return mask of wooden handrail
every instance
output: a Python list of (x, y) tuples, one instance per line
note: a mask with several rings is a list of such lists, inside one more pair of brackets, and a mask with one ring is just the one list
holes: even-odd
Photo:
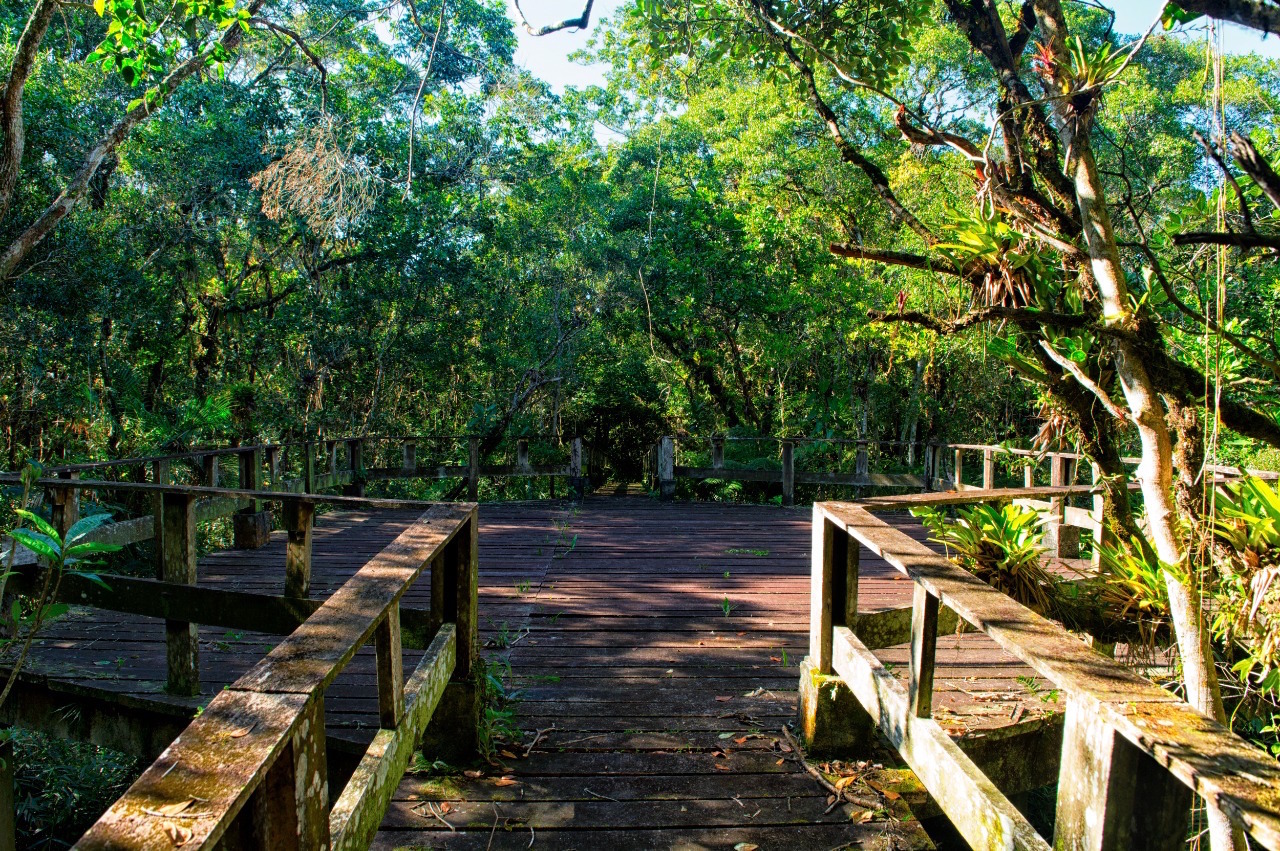
[[(1115, 661), (1096, 653), (1060, 626), (1031, 611), (878, 517), (872, 512), (930, 505), (1075, 494), (1082, 488), (1037, 488), (884, 498), (858, 503), (827, 502), (813, 505), (810, 662), (816, 675), (839, 676), (972, 847), (1046, 849), (1050, 847), (931, 717), (930, 707), (938, 610), (945, 606), (1062, 690), (1068, 703), (1054, 846), (1101, 851), (1182, 847), (1191, 792), (1210, 800), (1266, 848), (1280, 849), (1280, 765), (1224, 727)], [(916, 583), (907, 688), (856, 637), (859, 550), (866, 547)]]
[[(468, 688), (477, 651), (476, 506), (434, 505), (317, 608), (290, 636), (212, 702), (75, 845), (80, 849), (212, 848), (224, 841), (252, 848), (367, 848), (418, 741), (448, 686)], [(370, 639), (376, 644), (381, 729), (330, 811), (325, 749), (323, 690)], [(439, 625), (421, 663), (406, 682), (401, 665), (400, 599), (428, 566), (432, 577), (433, 620)], [(180, 494), (167, 499), (190, 499)]]

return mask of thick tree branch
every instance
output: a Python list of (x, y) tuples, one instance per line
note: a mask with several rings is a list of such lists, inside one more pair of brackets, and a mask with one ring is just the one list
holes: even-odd
[[(0, 281), (9, 279), (29, 253), (68, 215), (80, 204), (101, 164), (130, 133), (136, 126), (146, 121), (159, 106), (144, 97), (141, 103), (126, 112), (89, 151), (72, 180), (36, 220), (11, 242), (0, 257)], [(181, 84), (207, 66), (211, 58), (210, 50), (204, 49), (179, 65), (157, 85), (160, 105)], [(239, 26), (230, 26), (219, 40), (224, 50), (233, 51), (240, 43), (244, 33)], [(246, 9), (251, 17), (260, 10), (266, 0), (252, 0)]]
[(1242, 248), (1268, 248), (1280, 250), (1280, 235), (1272, 235), (1256, 233), (1202, 232), (1186, 232), (1173, 235), (1173, 242), (1177, 245), (1196, 245), (1200, 244), (1215, 245)]
[(530, 35), (537, 37), (543, 36), (566, 29), (585, 29), (589, 26), (590, 16), (594, 0), (587, 0), (581, 15), (575, 18), (567, 19), (557, 24), (545, 25), (536, 29), (530, 25), (521, 7), (519, 0), (515, 0), (514, 4), (523, 26)]
[(38, 0), (29, 17), (17, 44), (12, 65), (3, 92), (0, 96), (0, 133), (4, 134), (0, 146), (0, 221), (6, 216), (12, 203), (18, 180), (25, 143), (25, 131), (23, 119), (23, 97), (25, 85), (41, 51), (41, 44), (58, 6), (58, 0)]
[(1124, 422), (1129, 422), (1129, 415), (1116, 404), (1105, 390), (1086, 374), (1079, 364), (1060, 354), (1048, 340), (1041, 339), (1040, 346), (1051, 360), (1064, 370), (1072, 375), (1083, 387), (1094, 395), (1112, 416)]
[(1268, 0), (1178, 0), (1177, 5), (1185, 10), (1269, 33), (1280, 33), (1280, 5)]
[(948, 260), (910, 253), (861, 246), (844, 243), (831, 243), (828, 248), (832, 253), (842, 257), (854, 259), (863, 259), (886, 264), (940, 273), (959, 277), (974, 284), (981, 284), (985, 277), (981, 272), (966, 270), (958, 268)]
[(956, 319), (947, 319), (920, 311), (893, 311), (870, 310), (867, 315), (872, 321), (888, 323), (906, 323), (926, 328), (942, 335), (954, 334), (985, 322), (1008, 320), (1025, 327), (1049, 326), (1062, 329), (1087, 329), (1094, 332), (1106, 332), (1094, 326), (1088, 317), (1077, 314), (1062, 314), (1023, 308), (992, 306), (974, 310)]
[(321, 89), (321, 110), (323, 113), (328, 93), (327, 85), (328, 77), (327, 70), (320, 58), (297, 32), (286, 27), (261, 17), (254, 17), (250, 19), (250, 23), (258, 25), (290, 39), (303, 53), (319, 73)]
[(1255, 181), (1276, 208), (1280, 211), (1280, 178), (1267, 160), (1260, 155), (1250, 138), (1244, 136), (1237, 132), (1233, 132), (1230, 137), (1230, 150), (1239, 167)]

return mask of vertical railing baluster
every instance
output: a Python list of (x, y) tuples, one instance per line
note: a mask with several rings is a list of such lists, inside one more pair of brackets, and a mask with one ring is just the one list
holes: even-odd
[(908, 699), (910, 712), (913, 717), (926, 718), (931, 716), (933, 687), (935, 667), (939, 608), (939, 598), (930, 593), (923, 585), (915, 584), (914, 589), (911, 629), (911, 653), (909, 667)]
[[(155, 518), (156, 527), (163, 530), (161, 541), (159, 579), (164, 582), (195, 585), (197, 581), (195, 497), (187, 493), (163, 493), (161, 497), (161, 510)], [(196, 624), (184, 621), (166, 620), (167, 690), (174, 694), (192, 696), (200, 694), (198, 632)]]
[(669, 436), (665, 436), (660, 439), (658, 446), (657, 471), (660, 499), (667, 501), (674, 499), (675, 493), (675, 448), (674, 439)]
[(312, 533), (314, 521), (315, 504), (310, 500), (292, 498), (283, 500), (283, 518), (287, 536), (284, 593), (284, 597), (307, 598), (310, 590), (312, 563)]
[(787, 506), (793, 506), (795, 501), (795, 479), (794, 446), (793, 441), (784, 439), (781, 443), (781, 459), (782, 505)]
[(990, 448), (983, 449), (983, 488), (989, 490), (995, 488), (995, 465), (994, 450)]
[(468, 499), (474, 501), (478, 499), (478, 485), (480, 474), (480, 438), (472, 436), (468, 440), (467, 489)]
[(1067, 698), (1053, 847), (1065, 851), (1177, 851), (1186, 847), (1186, 832), (1192, 800), (1191, 790), (1107, 723), (1093, 701), (1072, 696)]
[(963, 476), (963, 458), (964, 450), (960, 448), (954, 448), (954, 467), (953, 486), (956, 491), (964, 491)]
[(724, 454), (725, 438), (721, 436), (711, 437), (712, 459), (712, 469), (721, 470), (724, 468)]
[(416, 450), (416, 441), (412, 440), (405, 440), (402, 444), (402, 473), (411, 476), (415, 474), (417, 469)]
[(375, 647), (380, 728), (396, 729), (404, 714), (404, 676), (399, 601), (390, 606), (386, 615), (375, 630)]

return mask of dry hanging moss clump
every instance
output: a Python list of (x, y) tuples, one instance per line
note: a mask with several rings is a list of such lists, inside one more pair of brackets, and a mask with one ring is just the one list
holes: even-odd
[(281, 155), (249, 180), (250, 186), (262, 193), (262, 212), (274, 221), (291, 214), (304, 218), (311, 230), (321, 234), (341, 233), (357, 223), (372, 209), (380, 193), (380, 180), (364, 157), (352, 153), (350, 144), (342, 145), (332, 116), (324, 116), (313, 125), (301, 131), (287, 146), (268, 146), (267, 152)]

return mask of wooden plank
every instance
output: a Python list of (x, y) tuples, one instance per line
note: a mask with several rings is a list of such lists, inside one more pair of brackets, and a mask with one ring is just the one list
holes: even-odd
[(388, 608), (385, 616), (375, 630), (375, 648), (377, 671), (377, 684), (380, 726), (384, 729), (395, 729), (399, 724), (404, 712), (404, 678), (399, 611), (399, 605), (393, 605)]
[(404, 717), (396, 728), (379, 730), (353, 775), (336, 801), (329, 816), (329, 828), (333, 851), (357, 850), (367, 848), (408, 765), (416, 745), (437, 707), (454, 670), (457, 633), (453, 625), (445, 625), (440, 631), (406, 684), (403, 693)]

